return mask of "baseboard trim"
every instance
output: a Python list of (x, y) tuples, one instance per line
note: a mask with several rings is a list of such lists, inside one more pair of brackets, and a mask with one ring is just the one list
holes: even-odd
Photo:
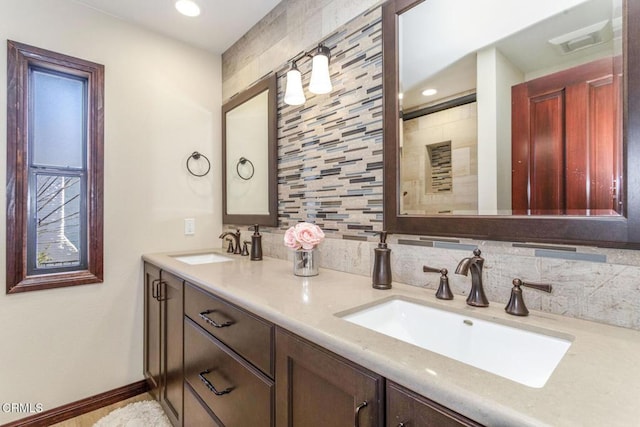
[(76, 417), (92, 411), (135, 396), (142, 393), (147, 392), (149, 388), (146, 380), (143, 380), (121, 387), (90, 397), (30, 416), (4, 425), (0, 427), (44, 427)]

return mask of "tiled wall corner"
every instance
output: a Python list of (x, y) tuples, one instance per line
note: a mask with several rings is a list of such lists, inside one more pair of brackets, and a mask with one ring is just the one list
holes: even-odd
[(381, 2), (380, 0), (283, 0), (274, 9), (222, 55), (222, 78), (223, 82), (222, 97), (223, 101), (248, 87), (265, 75), (280, 68), (294, 56), (312, 46), (352, 19)]

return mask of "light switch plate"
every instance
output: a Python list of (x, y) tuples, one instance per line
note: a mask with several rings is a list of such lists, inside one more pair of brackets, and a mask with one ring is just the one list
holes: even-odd
[(187, 235), (195, 235), (195, 219), (193, 218), (185, 218), (184, 221), (184, 234)]

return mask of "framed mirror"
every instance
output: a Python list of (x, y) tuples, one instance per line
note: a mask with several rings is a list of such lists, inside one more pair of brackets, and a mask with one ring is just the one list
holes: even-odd
[(223, 204), (223, 223), (240, 225), (253, 224), (277, 226), (277, 91), (276, 74), (263, 79), (248, 89), (231, 98), (222, 108), (222, 160)]
[(524, 242), (568, 243), (613, 247), (640, 247), (640, 173), (637, 169), (640, 154), (640, 2), (633, 0), (572, 0), (532, 2), (489, 0), (388, 0), (383, 6), (384, 120), (384, 226), (389, 232)]

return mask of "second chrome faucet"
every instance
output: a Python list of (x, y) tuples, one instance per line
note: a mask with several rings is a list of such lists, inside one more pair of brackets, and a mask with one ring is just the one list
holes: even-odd
[(489, 303), (484, 292), (482, 279), (484, 260), (481, 256), (481, 251), (476, 248), (473, 252), (474, 256), (465, 258), (460, 261), (455, 271), (456, 274), (468, 275), (469, 271), (471, 271), (471, 289), (465, 303), (469, 305), (479, 307), (485, 307), (489, 306)]

